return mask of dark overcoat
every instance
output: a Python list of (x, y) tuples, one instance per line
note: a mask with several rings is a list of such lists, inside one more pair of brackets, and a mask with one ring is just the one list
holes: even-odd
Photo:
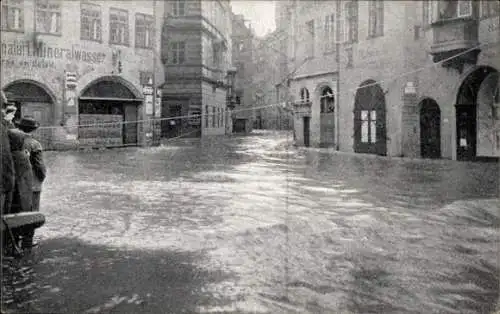
[(15, 190), (12, 208), (12, 212), (18, 212), (31, 211), (32, 207), (33, 183), (33, 174), (29, 152), (24, 147), (24, 141), (30, 136), (19, 129), (9, 129), (9, 135), (11, 150), (14, 163), (15, 173)]

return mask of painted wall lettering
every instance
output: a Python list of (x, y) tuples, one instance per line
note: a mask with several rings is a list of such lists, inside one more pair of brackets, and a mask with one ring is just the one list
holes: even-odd
[(16, 42), (9, 43), (1, 42), (1, 53), (3, 57), (29, 57), (51, 59), (62, 59), (80, 61), (93, 64), (98, 64), (104, 62), (106, 54), (102, 52), (94, 52), (80, 49), (73, 45), (71, 49), (67, 48), (54, 47), (45, 45), (41, 42), (36, 44), (31, 41), (14, 41)]

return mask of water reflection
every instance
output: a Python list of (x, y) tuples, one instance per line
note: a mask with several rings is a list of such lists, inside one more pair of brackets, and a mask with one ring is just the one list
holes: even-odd
[[(410, 160), (338, 153), (320, 149), (295, 149), (290, 146), (291, 135), (283, 133), (262, 133), (255, 136), (210, 139), (204, 142), (190, 140), (156, 148), (48, 154), (50, 174), (42, 199), (48, 220), (38, 233), (42, 239), (42, 255), (35, 267), (38, 285), (61, 288), (58, 294), (43, 293), (36, 305), (43, 310), (60, 309), (106, 311), (106, 305), (127, 312), (166, 313), (159, 308), (173, 303), (171, 313), (217, 312), (234, 313), (446, 313), (485, 313), (493, 308), (498, 291), (497, 231), (500, 221), (498, 190), (498, 164)], [(174, 283), (181, 285), (182, 293), (191, 297), (157, 293)], [(69, 237), (77, 241), (68, 243), (56, 239)], [(82, 292), (77, 292), (74, 282), (81, 282)], [(138, 282), (140, 289), (133, 289), (129, 282)], [(147, 300), (137, 308), (134, 301)], [(90, 279), (84, 279), (85, 272), (92, 272)], [(57, 280), (66, 284), (61, 287), (56, 285)], [(152, 298), (146, 298), (149, 288)]]

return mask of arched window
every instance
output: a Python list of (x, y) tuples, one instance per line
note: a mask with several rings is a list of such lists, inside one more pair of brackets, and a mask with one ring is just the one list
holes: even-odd
[(309, 102), (310, 98), (308, 89), (306, 88), (302, 88), (300, 91), (300, 96), (301, 102)]
[(334, 112), (335, 98), (332, 89), (329, 87), (325, 87), (322, 92), (321, 95), (320, 107), (321, 113), (332, 113)]

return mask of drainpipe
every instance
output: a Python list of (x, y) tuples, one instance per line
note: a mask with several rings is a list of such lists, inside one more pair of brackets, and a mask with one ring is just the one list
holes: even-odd
[[(340, 131), (340, 114), (339, 110), (340, 108), (339, 104), (340, 96), (339, 98), (340, 92), (340, 47), (339, 42), (337, 39), (337, 25), (335, 25), (335, 33), (336, 59), (336, 69), (337, 73), (336, 88), (335, 103), (336, 109), (335, 107), (336, 115), (335, 113), (336, 121), (336, 151), (339, 151)], [(343, 7), (337, 2), (337, 10), (336, 18), (335, 22), (339, 21), (340, 15), (340, 10), (338, 6)]]

